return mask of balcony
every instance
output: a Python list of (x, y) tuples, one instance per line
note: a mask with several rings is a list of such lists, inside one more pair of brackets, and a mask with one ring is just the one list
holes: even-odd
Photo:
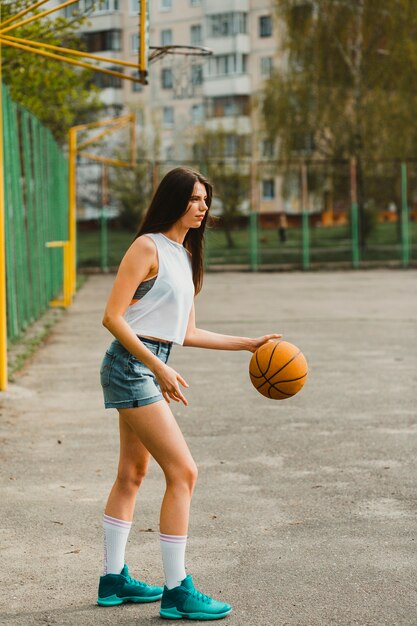
[(212, 49), (215, 55), (222, 54), (229, 54), (233, 53), (250, 54), (250, 35), (246, 34), (238, 34), (234, 36), (216, 37), (207, 37), (205, 40), (204, 45)]
[(215, 97), (233, 95), (251, 95), (251, 79), (249, 74), (239, 74), (237, 75), (206, 76), (204, 81), (203, 92), (205, 97)]
[(207, 119), (205, 120), (204, 124), (207, 129), (211, 131), (221, 130), (227, 133), (236, 133), (242, 135), (249, 135), (252, 131), (251, 117), (240, 115), (232, 117), (219, 117)]
[(249, 11), (250, 5), (249, 0), (211, 0), (205, 3), (205, 15), (216, 14), (220, 14), (222, 13), (240, 11), (245, 12)]

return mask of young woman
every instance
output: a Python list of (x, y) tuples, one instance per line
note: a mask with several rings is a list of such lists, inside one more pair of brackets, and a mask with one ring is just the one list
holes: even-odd
[[(160, 615), (165, 618), (210, 620), (224, 617), (232, 611), (231, 605), (215, 600), (195, 589), (191, 575), (185, 571), (185, 554), (191, 497), (197, 477), (197, 468), (169, 405), (171, 400), (188, 404), (180, 386), (189, 387), (183, 376), (166, 364), (173, 344), (223, 350), (248, 350), (253, 352), (266, 341), (282, 336), (277, 334), (251, 338), (224, 335), (196, 328), (194, 304), (194, 297), (202, 288), (204, 232), (212, 197), (212, 187), (201, 174), (185, 168), (175, 168), (164, 177), (143, 220), (136, 238), (123, 258), (104, 313), (103, 324), (115, 337), (103, 359), (100, 372), (106, 408), (117, 408), (119, 415), (120, 439), (120, 456), (117, 477), (109, 496), (103, 517), (104, 539), (104, 574), (99, 580), (98, 605), (111, 606), (128, 601), (139, 602), (161, 601)], [(138, 489), (145, 476), (151, 455), (157, 462), (165, 474), (166, 488), (160, 512), (160, 541), (165, 578), (165, 587), (152, 586), (130, 577), (124, 556)]]

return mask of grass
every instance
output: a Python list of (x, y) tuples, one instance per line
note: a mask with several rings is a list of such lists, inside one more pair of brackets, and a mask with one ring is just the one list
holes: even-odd
[[(258, 229), (258, 251), (260, 268), (264, 265), (300, 265), (302, 256), (302, 229), (291, 228), (287, 232), (286, 244), (280, 243), (276, 229)], [(337, 227), (318, 227), (310, 229), (310, 250), (312, 262), (350, 262), (352, 258), (352, 247), (349, 226), (339, 226)], [(207, 232), (207, 266), (226, 264), (250, 264), (250, 235), (249, 228), (232, 230), (233, 248), (228, 247), (224, 231), (214, 229)], [(397, 224), (386, 223), (378, 224), (368, 241), (362, 258), (367, 261), (397, 261), (401, 259), (401, 249)], [(100, 231), (79, 232), (78, 239), (78, 258), (81, 267), (100, 267)], [(118, 266), (123, 255), (133, 240), (134, 234), (126, 231), (113, 231), (109, 229), (109, 251), (108, 266), (113, 267)], [(411, 258), (417, 261), (417, 222), (410, 222), (410, 237), (413, 244), (411, 250)]]

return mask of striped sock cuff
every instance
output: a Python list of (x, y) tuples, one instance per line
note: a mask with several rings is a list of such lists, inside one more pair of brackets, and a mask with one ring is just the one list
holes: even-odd
[(106, 526), (110, 526), (123, 530), (123, 529), (129, 531), (132, 525), (132, 522), (130, 522), (118, 519), (104, 514), (103, 517), (103, 522)]
[(179, 545), (181, 544), (185, 544), (187, 541), (188, 535), (184, 536), (170, 535), (162, 533), (160, 533), (160, 538), (161, 542), (167, 543), (171, 543)]

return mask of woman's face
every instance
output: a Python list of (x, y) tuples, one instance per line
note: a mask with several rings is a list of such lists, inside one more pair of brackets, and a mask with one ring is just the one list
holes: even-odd
[(201, 224), (204, 217), (208, 209), (206, 204), (207, 194), (205, 186), (197, 180), (194, 186), (192, 195), (188, 204), (186, 212), (181, 218), (181, 223), (187, 228), (198, 228)]

